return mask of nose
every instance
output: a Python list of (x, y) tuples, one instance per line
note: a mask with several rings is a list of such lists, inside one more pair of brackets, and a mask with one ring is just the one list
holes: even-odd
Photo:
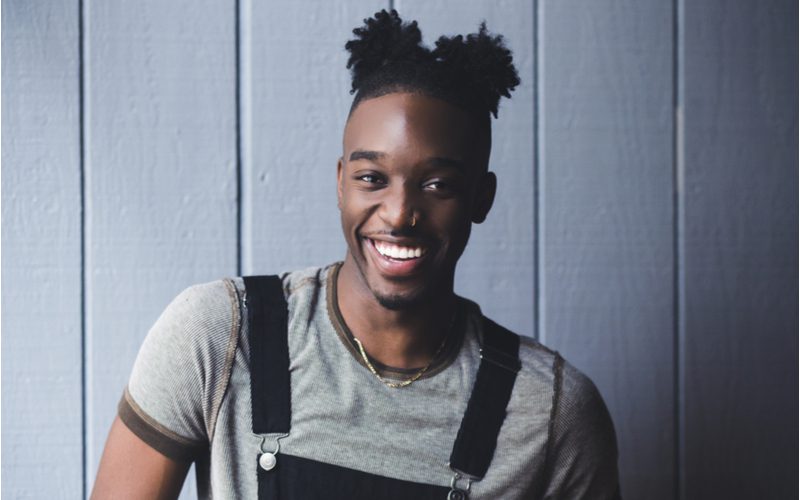
[(397, 183), (385, 190), (385, 196), (381, 205), (380, 214), (381, 219), (385, 222), (388, 227), (395, 230), (413, 227), (416, 223), (419, 216), (415, 209), (416, 194), (412, 186), (405, 183)]

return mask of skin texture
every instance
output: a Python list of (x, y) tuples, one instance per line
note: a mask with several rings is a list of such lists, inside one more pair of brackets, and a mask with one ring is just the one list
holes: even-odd
[(139, 438), (117, 417), (113, 422), (99, 467), (98, 473), (91, 496), (91, 500), (112, 499), (159, 499), (172, 499), (177, 498), (191, 464), (175, 462), (154, 449)]
[[(472, 223), (483, 222), (492, 204), (496, 185), (495, 175), (487, 171), (490, 139), (486, 130), (480, 128), (474, 118), (451, 104), (419, 94), (395, 93), (362, 101), (351, 114), (344, 133), (344, 153), (338, 164), (338, 200), (348, 252), (339, 274), (339, 305), (347, 324), (372, 357), (386, 365), (407, 368), (426, 366), (442, 340), (454, 310), (453, 280), (456, 264), (468, 241)], [(108, 436), (91, 499), (176, 499), (191, 464), (172, 461), (142, 441), (117, 417)], [(426, 255), (411, 269), (388, 272), (380, 267), (379, 255), (366, 238), (425, 247)]]
[[(397, 92), (362, 101), (351, 115), (345, 128), (342, 157), (338, 164), (338, 197), (343, 230), (348, 249), (339, 277), (339, 305), (345, 321), (372, 357), (389, 366), (408, 368), (424, 366), (438, 347), (449, 323), (454, 305), (453, 283), (456, 264), (468, 241), (472, 223), (482, 223), (491, 207), (496, 187), (495, 175), (487, 171), (489, 137), (469, 114), (444, 101), (423, 95)], [(392, 269), (393, 263), (387, 264), (376, 251), (373, 241), (425, 248), (426, 254), (410, 269)]]

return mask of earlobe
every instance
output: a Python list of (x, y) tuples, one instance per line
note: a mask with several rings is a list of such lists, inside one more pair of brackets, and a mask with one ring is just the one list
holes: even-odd
[(486, 218), (493, 204), (496, 192), (497, 182), (496, 175), (492, 172), (486, 172), (483, 176), (478, 185), (473, 207), (472, 220), (473, 223), (482, 223)]

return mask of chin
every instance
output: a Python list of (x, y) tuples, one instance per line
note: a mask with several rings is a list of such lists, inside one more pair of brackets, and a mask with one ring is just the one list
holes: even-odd
[(419, 283), (411, 283), (407, 282), (403, 286), (397, 283), (390, 284), (382, 283), (380, 277), (377, 281), (367, 280), (372, 281), (369, 286), (371, 292), (377, 302), (386, 309), (393, 310), (402, 310), (416, 307), (429, 301), (435, 293), (438, 288), (433, 282)]
[(401, 310), (408, 309), (420, 304), (424, 301), (424, 296), (414, 295), (416, 296), (411, 296), (399, 294), (382, 294), (374, 293), (374, 295), (379, 304), (383, 307), (390, 310)]

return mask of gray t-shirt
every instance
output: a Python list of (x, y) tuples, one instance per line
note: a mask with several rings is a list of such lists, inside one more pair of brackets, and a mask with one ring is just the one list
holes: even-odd
[[(280, 452), (402, 480), (448, 486), (453, 474), (447, 463), (478, 369), (482, 318), (478, 305), (460, 298), (459, 317), (444, 349), (424, 376), (406, 388), (389, 389), (369, 371), (354, 346), (335, 299), (338, 265), (287, 273), (281, 276), (289, 308), (289, 335), (292, 413), (290, 434), (280, 440)], [(192, 286), (176, 297), (154, 324), (141, 348), (118, 410), (127, 427), (156, 449), (176, 460), (196, 460), (198, 490), (201, 498), (257, 498), (255, 460), (261, 449), (274, 450), (277, 435), (260, 436), (252, 434), (246, 292), (241, 277)], [(618, 490), (616, 435), (607, 410), (593, 382), (553, 352), (530, 338), (522, 337), (520, 352), (522, 368), (517, 377), (491, 465), (484, 479), (472, 485), (470, 499), (562, 498), (617, 498)], [(403, 377), (402, 371), (379, 366), (388, 376)]]

